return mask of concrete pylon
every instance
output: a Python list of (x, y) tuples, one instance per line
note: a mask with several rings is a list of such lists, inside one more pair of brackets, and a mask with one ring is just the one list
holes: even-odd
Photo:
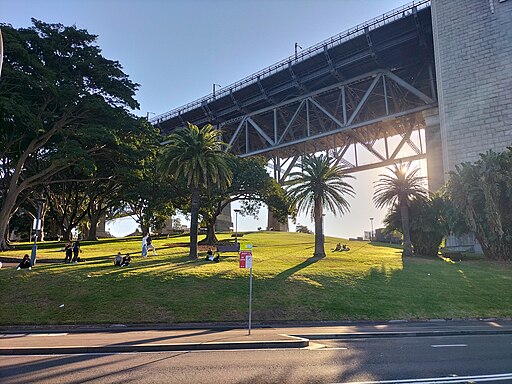
[(215, 226), (215, 231), (218, 232), (228, 232), (232, 229), (234, 230), (233, 224), (231, 216), (231, 203), (229, 203), (223, 210), (219, 216), (217, 218)]
[(162, 235), (168, 235), (174, 232), (174, 229), (173, 224), (174, 224), (172, 216), (164, 223), (164, 226), (158, 230), (158, 234), (159, 233)]
[(96, 236), (99, 238), (109, 238), (113, 237), (106, 229), (106, 216), (104, 215), (102, 215), (99, 220), (97, 226), (96, 232)]
[(422, 112), (425, 122), (426, 152), (427, 156), (428, 178), (428, 188), (430, 192), (434, 192), (438, 190), (443, 186), (445, 182), (443, 160), (442, 142), (441, 137), (439, 113), (438, 108), (433, 108)]
[(288, 223), (280, 223), (277, 219), (273, 214), (269, 208), (268, 213), (267, 230), (277, 231), (282, 232), (288, 232), (289, 230)]

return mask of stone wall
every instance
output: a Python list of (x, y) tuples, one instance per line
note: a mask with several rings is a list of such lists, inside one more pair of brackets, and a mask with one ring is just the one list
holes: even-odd
[(512, 0), (432, 0), (432, 15), (441, 136), (443, 151), (444, 175), (461, 162), (478, 160), (478, 154), (490, 149), (501, 151), (512, 144)]

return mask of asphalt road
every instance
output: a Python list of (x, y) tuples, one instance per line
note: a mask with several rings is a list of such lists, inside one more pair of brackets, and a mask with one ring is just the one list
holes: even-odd
[[(457, 377), (472, 376), (461, 382), (512, 383), (512, 334), (500, 335), (429, 337), (378, 339), (364, 339), (348, 341), (324, 340), (314, 340), (308, 349), (293, 349), (183, 352), (111, 354), (35, 356), (1, 356), (0, 361), (0, 382), (4, 384), (13, 383), (238, 383), (339, 383), (415, 379), (417, 383), (433, 382), (440, 383), (453, 383)], [(447, 378), (434, 381), (418, 381), (427, 378)], [(508, 373), (508, 376), (488, 376)]]

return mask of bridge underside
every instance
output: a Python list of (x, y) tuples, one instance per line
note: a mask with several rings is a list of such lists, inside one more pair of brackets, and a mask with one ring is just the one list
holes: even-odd
[[(280, 170), (279, 159), (295, 162), (298, 156), (328, 150), (352, 172), (405, 159), (420, 158), (426, 156), (420, 136), (412, 133), (425, 127), (422, 112), (436, 106), (435, 75), (429, 1), (421, 1), (413, 5), (405, 6), (318, 44), (217, 92), (150, 120), (166, 134), (190, 122), (197, 125), (213, 124), (222, 130), (224, 141), (230, 144), (230, 151), (240, 156), (261, 155), (273, 160)], [(362, 148), (371, 155), (358, 155)]]
[[(394, 162), (405, 156), (408, 159), (423, 158), (425, 154), (420, 134), (413, 137), (413, 131), (422, 129), (425, 125), (422, 112), (435, 106), (435, 100), (423, 90), (431, 88), (431, 68), (425, 64), (416, 68), (412, 77), (416, 80), (413, 84), (406, 82), (398, 75), (386, 69), (380, 69), (295, 98), (277, 105), (244, 116), (238, 121), (219, 124), (230, 145), (233, 152), (241, 156), (263, 155), (269, 158), (297, 158), (302, 155), (331, 150), (332, 155), (351, 172), (370, 168), (373, 164), (380, 166)], [(370, 156), (363, 155), (363, 165), (357, 150), (364, 149)], [(387, 140), (393, 136), (395, 140)]]
[(222, 131), (224, 141), (229, 144), (229, 150), (240, 157), (263, 155), (272, 162), (275, 179), (282, 183), (302, 155), (326, 151), (350, 172), (354, 172), (383, 166), (398, 162), (426, 158), (427, 140), (432, 140), (439, 128), (425, 121), (437, 105), (437, 98), (430, 0), (419, 0), (367, 22), (304, 50), (248, 77), (209, 95), (151, 119), (151, 123), (160, 128), (164, 136), (189, 123), (199, 125), (212, 124)]

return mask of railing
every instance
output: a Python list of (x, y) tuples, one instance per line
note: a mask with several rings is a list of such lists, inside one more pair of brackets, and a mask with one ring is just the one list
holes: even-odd
[(331, 37), (315, 45), (300, 51), (296, 55), (292, 55), (272, 65), (230, 85), (219, 89), (214, 94), (212, 93), (167, 112), (154, 117), (149, 121), (153, 124), (161, 122), (175, 117), (181, 114), (200, 107), (202, 104), (227, 95), (235, 91), (272, 75), (280, 71), (290, 63), (299, 63), (317, 54), (326, 47), (331, 48), (364, 33), (366, 29), (372, 30), (409, 15), (415, 7), (418, 10), (426, 8), (430, 6), (430, 0), (417, 0), (395, 9), (380, 16), (358, 25), (346, 31)]

